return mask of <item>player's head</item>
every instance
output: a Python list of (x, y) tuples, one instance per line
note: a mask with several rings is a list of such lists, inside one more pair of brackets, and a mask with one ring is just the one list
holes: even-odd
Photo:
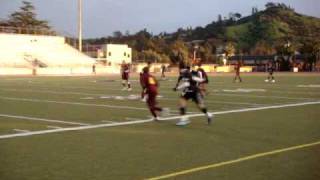
[(149, 67), (147, 66), (143, 68), (143, 73), (149, 73)]

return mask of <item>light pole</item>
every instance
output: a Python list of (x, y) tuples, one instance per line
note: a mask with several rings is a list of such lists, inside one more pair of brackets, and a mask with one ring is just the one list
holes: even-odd
[(79, 46), (78, 48), (81, 53), (82, 51), (82, 0), (78, 0), (78, 46)]

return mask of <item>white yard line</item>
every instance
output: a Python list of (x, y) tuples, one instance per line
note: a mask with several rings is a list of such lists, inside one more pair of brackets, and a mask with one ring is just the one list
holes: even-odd
[[(33, 131), (33, 132), (14, 134), (2, 135), (1, 134), (0, 139), (5, 139), (19, 137), (31, 136), (36, 135), (54, 133), (70, 131), (78, 131), (82, 130), (99, 128), (108, 127), (113, 127), (129, 125), (135, 124), (139, 124), (151, 122), (154, 120), (152, 119), (147, 119), (145, 120), (140, 120), (125, 122), (114, 123), (110, 124), (106, 124), (92, 125), (76, 127), (65, 128), (49, 130)], [(273, 109), (292, 107), (302, 106), (309, 105), (316, 105), (320, 104), (320, 101), (316, 101), (314, 102), (307, 102), (301, 103), (289, 104), (270, 106), (255, 108), (248, 108), (242, 109), (232, 110), (217, 112), (212, 112), (212, 114), (217, 115), (234, 113), (245, 112), (262, 110)], [(182, 118), (180, 117), (182, 116), (174, 116), (172, 117), (162, 118), (159, 120), (166, 121), (173, 120)], [(200, 117), (205, 115), (203, 114), (194, 114), (190, 115), (186, 115), (189, 117)]]
[(61, 129), (63, 127), (55, 126), (47, 126), (47, 128), (54, 129)]
[(84, 123), (74, 122), (68, 121), (56, 120), (41, 118), (32, 117), (24, 116), (13, 115), (5, 114), (0, 114), (0, 117), (12, 118), (17, 119), (29, 120), (34, 121), (39, 121), (48, 122), (57, 123), (66, 124), (75, 125), (79, 125), (86, 126), (91, 124)]
[(106, 120), (102, 120), (101, 122), (106, 123), (116, 123), (118, 122)]

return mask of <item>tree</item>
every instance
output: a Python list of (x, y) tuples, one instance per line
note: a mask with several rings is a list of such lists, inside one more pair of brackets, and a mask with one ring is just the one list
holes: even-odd
[(22, 7), (20, 7), (20, 10), (13, 13), (9, 16), (8, 24), (9, 26), (25, 28), (30, 29), (35, 29), (50, 30), (50, 26), (48, 25), (48, 21), (36, 19), (35, 7), (31, 4), (33, 3), (26, 1), (21, 2), (23, 3)]

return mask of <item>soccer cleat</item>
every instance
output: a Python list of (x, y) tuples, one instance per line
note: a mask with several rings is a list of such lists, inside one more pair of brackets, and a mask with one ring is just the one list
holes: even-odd
[(267, 80), (266, 78), (265, 82), (269, 82), (268, 78)]
[(176, 123), (177, 126), (184, 126), (190, 123), (190, 120), (186, 117), (182, 117), (179, 122)]
[(207, 120), (209, 126), (212, 122), (214, 118), (214, 115), (210, 113), (207, 114)]
[(275, 80), (272, 80), (272, 83), (275, 83)]
[(154, 117), (153, 120), (153, 121), (158, 122), (160, 121), (158, 117)]
[(171, 115), (170, 114), (170, 109), (168, 108), (163, 108), (161, 112), (161, 116), (164, 117)]

